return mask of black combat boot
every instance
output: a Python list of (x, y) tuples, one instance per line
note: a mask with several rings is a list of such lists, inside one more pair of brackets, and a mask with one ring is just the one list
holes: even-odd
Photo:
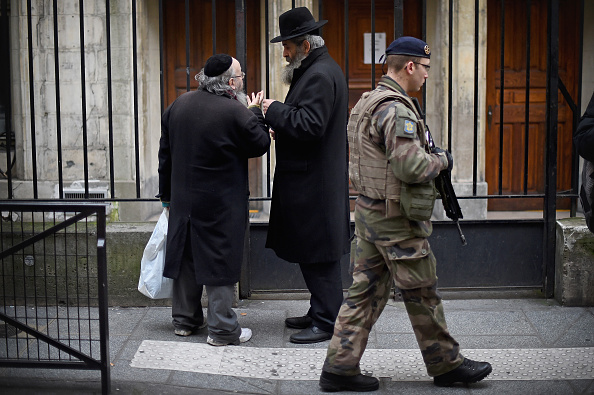
[(444, 374), (434, 377), (434, 384), (438, 386), (449, 386), (457, 382), (460, 382), (465, 384), (478, 382), (488, 376), (492, 370), (492, 366), (487, 362), (479, 362), (464, 358), (463, 363), (455, 369)]
[(356, 391), (361, 392), (374, 391), (379, 388), (379, 380), (373, 377), (360, 374), (353, 376), (348, 376), (338, 375), (324, 371), (322, 371), (319, 384), (323, 392), (350, 391)]

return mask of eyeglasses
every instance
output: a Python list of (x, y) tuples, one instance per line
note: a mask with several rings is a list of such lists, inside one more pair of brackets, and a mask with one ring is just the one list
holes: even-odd
[(242, 71), (241, 75), (233, 76), (230, 78), (240, 78), (244, 79), (246, 74), (243, 72)]
[(429, 72), (430, 66), (430, 65), (423, 64), (423, 63), (411, 61), (415, 64), (417, 64), (423, 66), (427, 72)]

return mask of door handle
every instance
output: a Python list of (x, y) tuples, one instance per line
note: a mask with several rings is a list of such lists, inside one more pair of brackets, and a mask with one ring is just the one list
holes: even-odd
[(488, 121), (488, 129), (490, 130), (491, 128), (493, 116), (492, 106), (490, 104), (488, 107), (487, 119)]

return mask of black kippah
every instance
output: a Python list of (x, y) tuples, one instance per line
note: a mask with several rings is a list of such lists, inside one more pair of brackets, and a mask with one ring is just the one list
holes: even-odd
[(217, 54), (210, 57), (206, 62), (204, 69), (204, 74), (209, 77), (219, 76), (230, 68), (232, 64), (233, 58), (226, 54)]

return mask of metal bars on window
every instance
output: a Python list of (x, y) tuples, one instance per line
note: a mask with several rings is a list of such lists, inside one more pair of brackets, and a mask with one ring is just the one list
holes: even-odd
[(0, 202), (1, 217), (0, 226), (0, 367), (100, 370), (101, 374), (102, 393), (108, 393), (110, 386), (109, 343), (107, 297), (107, 273), (105, 243), (106, 234), (105, 205), (82, 204), (78, 205)]

